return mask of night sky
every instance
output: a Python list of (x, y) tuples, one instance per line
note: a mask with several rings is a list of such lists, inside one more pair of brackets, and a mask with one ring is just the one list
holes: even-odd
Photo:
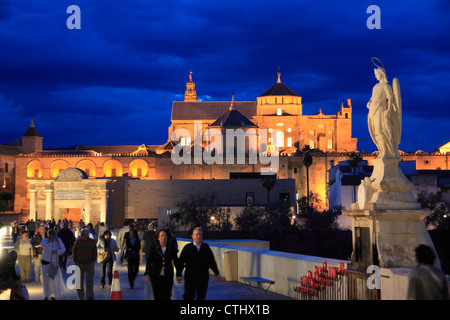
[[(396, 76), (400, 81), (403, 103), (403, 131), (400, 149), (404, 151), (431, 151), (450, 140), (450, 1), (330, 1), (204, 0), (164, 1), (135, 0), (119, 1), (85, 0), (0, 0), (0, 143), (8, 143), (21, 137), (28, 127), (32, 115), (36, 127), (43, 137), (45, 150), (73, 145), (119, 145), (162, 144), (167, 141), (172, 101), (182, 101), (188, 74), (192, 70), (199, 100), (230, 101), (232, 91), (238, 101), (253, 101), (276, 82), (279, 66), (282, 82), (302, 97), (304, 114), (314, 114), (320, 109), (327, 114), (335, 114), (346, 99), (351, 97), (353, 106), (353, 137), (358, 138), (358, 150), (375, 151), (367, 126), (367, 103), (376, 82), (370, 57), (376, 56), (383, 61), (389, 81)], [(81, 30), (68, 30), (66, 22), (70, 15), (66, 11), (70, 5), (78, 5), (81, 10)], [(368, 30), (366, 23), (371, 14), (365, 12), (372, 3), (381, 8), (381, 29)]]

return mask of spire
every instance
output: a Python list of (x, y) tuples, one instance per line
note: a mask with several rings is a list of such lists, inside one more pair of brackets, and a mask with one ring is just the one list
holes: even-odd
[(280, 67), (278, 67), (278, 71), (277, 74), (278, 78), (277, 83), (281, 83), (280, 77), (281, 75), (280, 71)]
[(234, 91), (232, 94), (232, 100), (230, 105), (229, 110), (234, 110), (235, 109), (234, 100)]
[(186, 89), (185, 94), (184, 101), (189, 102), (198, 102), (197, 95), (195, 88), (195, 83), (192, 79), (192, 71), (190, 71), (189, 76), (189, 81), (186, 82)]
[(30, 125), (26, 132), (25, 132), (23, 136), (30, 137), (41, 137), (41, 136), (37, 130), (34, 125), (33, 117), (31, 117), (31, 120)]

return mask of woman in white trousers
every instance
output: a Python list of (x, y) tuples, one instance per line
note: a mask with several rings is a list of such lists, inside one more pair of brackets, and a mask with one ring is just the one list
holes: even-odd
[[(59, 265), (59, 256), (64, 253), (66, 249), (61, 239), (57, 238), (55, 232), (52, 228), (48, 233), (48, 238), (45, 238), (41, 243), (43, 250), (43, 254), (41, 259), (42, 265), (41, 277), (42, 277), (44, 299), (46, 300), (50, 298), (55, 299), (59, 297), (65, 291), (65, 287), (64, 282), (62, 276), (61, 269)], [(56, 274), (53, 279), (48, 275), (50, 265), (54, 265), (57, 270)]]

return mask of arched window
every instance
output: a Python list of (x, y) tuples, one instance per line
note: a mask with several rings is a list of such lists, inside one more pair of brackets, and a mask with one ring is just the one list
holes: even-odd
[(87, 160), (82, 160), (77, 163), (76, 168), (83, 170), (88, 176), (89, 177), (96, 177), (96, 165), (94, 161), (86, 159)]
[(122, 175), (122, 165), (118, 160), (112, 159), (106, 161), (103, 166), (103, 170), (105, 175), (105, 177), (121, 177)]
[(282, 131), (278, 131), (276, 135), (276, 143), (277, 147), (284, 147), (284, 132)]
[(282, 109), (281, 108), (277, 108), (277, 116), (281, 116), (282, 114)]
[(133, 160), (130, 165), (130, 172), (132, 177), (143, 178), (141, 177), (146, 177), (148, 174), (149, 169), (148, 162), (142, 159), (135, 159), (137, 160)]
[(27, 178), (35, 178), (35, 179), (44, 177), (43, 176), (43, 170), (41, 162), (38, 160), (32, 160), (27, 166)]
[(51, 165), (51, 174), (52, 178), (56, 178), (62, 170), (63, 170), (69, 167), (69, 163), (67, 161), (63, 160), (55, 160)]

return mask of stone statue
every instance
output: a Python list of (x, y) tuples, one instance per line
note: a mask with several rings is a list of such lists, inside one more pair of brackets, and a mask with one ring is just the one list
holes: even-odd
[(355, 205), (361, 210), (367, 207), (367, 203), (373, 208), (392, 208), (394, 205), (398, 207), (415, 209), (418, 204), (413, 197), (411, 192), (412, 186), (411, 182), (405, 177), (398, 165), (401, 160), (398, 147), (401, 139), (402, 119), (402, 111), (401, 104), (400, 87), (398, 79), (394, 77), (392, 87), (388, 82), (385, 70), (380, 60), (376, 58), (372, 58), (372, 62), (378, 67), (374, 69), (375, 77), (379, 82), (373, 87), (371, 100), (366, 104), (369, 110), (368, 117), (368, 128), (371, 136), (379, 151), (379, 155), (376, 159), (370, 160), (374, 167), (373, 172), (370, 178), (366, 178), (361, 184), (358, 190), (358, 201)]
[(387, 158), (400, 158), (398, 147), (401, 139), (402, 119), (402, 113), (400, 89), (398, 78), (393, 78), (393, 86), (390, 85), (387, 79), (385, 70), (382, 65), (377, 65), (374, 61), (374, 59), (381, 61), (376, 58), (372, 58), (372, 62), (378, 67), (374, 69), (375, 77), (379, 82), (373, 88), (371, 100), (366, 104), (369, 110), (368, 119), (368, 126), (371, 137), (379, 151), (378, 158), (384, 159)]
[[(352, 268), (366, 270), (369, 265), (376, 264), (388, 272), (388, 268), (412, 268), (416, 266), (414, 250), (420, 243), (435, 248), (424, 223), (425, 216), (430, 212), (422, 209), (412, 194), (413, 185), (405, 176), (399, 166), (400, 158), (398, 147), (400, 142), (402, 114), (400, 90), (398, 79), (393, 79), (393, 86), (389, 85), (384, 67), (379, 59), (371, 58), (376, 67), (375, 76), (379, 82), (374, 86), (371, 98), (367, 105), (369, 110), (368, 119), (368, 125), (370, 134), (379, 151), (379, 157), (369, 160), (373, 166), (373, 171), (370, 177), (365, 177), (358, 189), (358, 197), (357, 202), (352, 204), (351, 210), (342, 212), (352, 218), (353, 243)], [(368, 232), (368, 238), (359, 237), (358, 233), (364, 229)], [(435, 267), (439, 267), (441, 262), (435, 261)], [(362, 254), (354, 254), (360, 250)]]

